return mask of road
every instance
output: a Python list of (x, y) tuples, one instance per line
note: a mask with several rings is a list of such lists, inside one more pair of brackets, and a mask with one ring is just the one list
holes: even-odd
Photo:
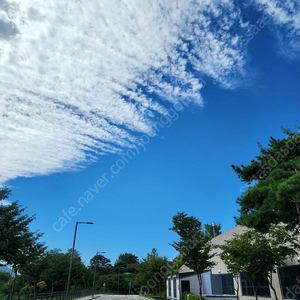
[(142, 297), (141, 297), (137, 295), (101, 295), (101, 297), (96, 299), (97, 300), (149, 300), (149, 299)]
[[(93, 298), (96, 300), (148, 300), (150, 299), (146, 298), (136, 295), (102, 295), (98, 294)], [(80, 298), (74, 300), (92, 300), (91, 296), (85, 296), (87, 297)]]

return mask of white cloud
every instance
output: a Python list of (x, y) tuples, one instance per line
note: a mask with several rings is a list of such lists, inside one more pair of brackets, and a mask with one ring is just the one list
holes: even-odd
[(271, 18), (273, 23), (277, 27), (274, 31), (278, 39), (279, 43), (279, 49), (280, 53), (291, 59), (299, 58), (300, 48), (300, 5), (298, 0), (254, 0), (254, 3), (257, 8), (261, 10)]
[(6, 200), (1, 200), (0, 203), (0, 208), (2, 206), (6, 206), (11, 205), (11, 202)]
[(21, 176), (32, 176), (73, 169), (84, 163), (94, 161), (99, 154), (118, 153), (125, 148), (132, 147), (140, 133), (150, 133), (154, 118), (165, 113), (167, 105), (185, 99), (185, 103), (203, 104), (201, 93), (203, 76), (226, 88), (234, 88), (244, 74), (245, 57), (238, 32), (242, 23), (239, 10), (234, 7), (232, 0), (126, 1), (114, 0), (92, 1), (69, 0), (53, 1), (13, 1), (0, 0), (0, 103), (1, 128), (0, 183)]

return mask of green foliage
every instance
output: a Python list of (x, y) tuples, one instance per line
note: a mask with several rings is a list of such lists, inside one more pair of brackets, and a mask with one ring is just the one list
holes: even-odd
[(179, 255), (175, 257), (171, 263), (169, 264), (168, 265), (169, 269), (167, 273), (167, 275), (169, 275), (178, 274), (181, 266), (184, 265), (185, 261), (184, 262), (184, 257), (183, 255), (179, 253)]
[[(45, 269), (41, 272), (40, 279), (46, 281), (47, 285), (55, 290), (63, 290), (67, 280), (68, 276), (69, 269), (72, 249), (70, 249), (65, 253), (61, 253), (61, 250), (57, 249), (52, 250), (48, 251), (44, 259)], [(76, 250), (74, 253), (72, 267), (71, 286), (76, 286), (77, 289), (86, 287), (91, 285), (92, 279), (92, 273), (88, 277), (88, 270), (84, 265), (81, 260), (80, 254)]]
[(112, 268), (111, 261), (104, 256), (100, 254), (96, 255), (90, 260), (90, 265), (93, 269), (93, 271), (96, 265), (96, 272), (103, 275), (106, 274), (108, 274), (111, 270)]
[[(0, 206), (0, 234), (1, 238), (0, 243), (0, 259), (11, 265), (15, 274), (12, 286), (10, 298), (14, 292), (18, 271), (25, 267), (30, 263), (39, 258), (44, 252), (46, 248), (43, 243), (39, 243), (38, 240), (43, 234), (36, 232), (31, 232), (28, 225), (35, 219), (35, 215), (30, 217), (26, 214), (24, 214), (25, 208), (20, 205), (16, 202), (14, 202), (10, 205), (6, 206)], [(1, 201), (8, 198), (10, 194), (10, 190), (6, 189), (1, 189), (0, 192)]]
[[(41, 263), (41, 264), (45, 266), (44, 269), (40, 273), (40, 279), (45, 281), (49, 286), (55, 290), (62, 290), (66, 283), (68, 276), (70, 261), (70, 253), (66, 254), (62, 253), (60, 249), (52, 249), (54, 250), (47, 251), (46, 255)], [(74, 255), (74, 262), (72, 268), (71, 285), (74, 284), (74, 276), (77, 277), (76, 273), (77, 269), (75, 266), (77, 265), (77, 258), (76, 260), (77, 255)]]
[(221, 224), (219, 223), (214, 223), (210, 224), (205, 224), (204, 226), (205, 230), (205, 234), (209, 237), (209, 239), (215, 238), (214, 237), (221, 234)]
[[(48, 251), (40, 258), (28, 264), (21, 269), (21, 282), (27, 283), (37, 289), (36, 283), (40, 281), (45, 281), (47, 285), (46, 291), (63, 291), (65, 288), (68, 276), (70, 261), (71, 249), (64, 253), (62, 253), (60, 249), (54, 249)], [(94, 272), (92, 269), (85, 267), (81, 260), (79, 253), (75, 250), (72, 267), (71, 285), (71, 289), (85, 289), (92, 286)]]
[(27, 283), (35, 289), (36, 285), (36, 283), (40, 281), (40, 277), (42, 272), (46, 269), (47, 266), (45, 262), (45, 253), (43, 256), (27, 263), (26, 265), (22, 267), (21, 272), (21, 281)]
[(166, 290), (164, 290), (163, 292), (162, 290), (161, 296), (158, 294), (143, 294), (143, 298), (147, 298), (149, 299), (153, 298), (155, 299), (160, 298), (165, 299), (166, 297)]
[(8, 292), (8, 290), (9, 282), (11, 278), (10, 273), (6, 272), (4, 272), (0, 271), (0, 294), (5, 293), (3, 294), (7, 294)]
[[(188, 297), (186, 296), (189, 296), (189, 300), (198, 300), (200, 299), (199, 295), (194, 294), (189, 292), (184, 292), (182, 295), (182, 300), (188, 300)], [(207, 300), (206, 299), (203, 295), (201, 299), (203, 300)]]
[(10, 273), (6, 272), (0, 271), (0, 285), (4, 283), (7, 283), (9, 281), (10, 277)]
[(20, 294), (29, 294), (34, 292), (34, 288), (33, 286), (29, 286), (28, 282), (27, 284), (26, 282), (25, 286), (20, 289)]
[[(31, 232), (28, 225), (35, 219), (35, 215), (30, 217), (26, 214), (24, 214), (25, 208), (20, 205), (16, 202), (14, 202), (8, 206), (0, 206), (0, 234), (1, 238), (0, 243), (0, 259), (13, 266), (15, 273), (29, 262), (34, 260), (42, 255), (45, 249), (44, 244), (38, 242), (38, 240), (43, 234), (36, 232)], [(3, 198), (3, 189), (1, 192)]]
[(236, 200), (240, 207), (240, 216), (236, 219), (237, 223), (248, 227), (252, 227), (263, 232), (267, 232), (271, 224), (279, 224), (282, 222), (286, 225), (288, 230), (299, 230), (300, 220), (300, 172), (300, 133), (293, 133), (289, 130), (283, 128), (283, 132), (287, 135), (285, 139), (275, 139), (271, 137), (267, 148), (260, 147), (260, 155), (254, 158), (249, 165), (240, 167), (232, 165), (234, 170), (242, 181), (251, 186)]
[[(297, 251), (300, 247), (295, 237), (288, 233), (283, 226), (271, 226), (267, 235), (251, 229), (240, 235), (234, 235), (231, 240), (227, 240), (225, 244), (219, 246), (222, 251), (220, 256), (231, 273), (235, 276), (242, 272), (248, 275), (251, 280), (256, 296), (257, 297), (256, 293), (258, 288), (258, 283), (262, 280), (268, 278), (271, 288), (273, 289), (271, 277), (271, 273), (276, 271), (276, 268), (282, 266), (287, 258), (291, 258), (297, 254)], [(277, 296), (275, 292), (276, 300)]]
[(114, 265), (114, 268), (117, 273), (119, 269), (119, 268), (123, 270), (124, 273), (136, 273), (136, 269), (138, 264), (139, 263), (138, 258), (136, 255), (129, 253), (123, 253), (125, 254), (121, 254)]
[[(4, 199), (6, 199), (10, 196), (11, 192), (12, 191), (7, 188), (3, 188), (1, 189), (0, 190), (0, 201), (6, 200)], [(2, 206), (2, 203), (0, 202), (0, 206)]]
[[(160, 257), (156, 249), (154, 247), (151, 252), (152, 253), (148, 253), (146, 258), (143, 258), (141, 262), (138, 267), (138, 272), (136, 280), (139, 287), (139, 291), (143, 291), (143, 287), (148, 287), (152, 294), (158, 293), (161, 297), (162, 293), (162, 287), (165, 287), (165, 283), (166, 275), (168, 271), (167, 265), (168, 261), (166, 256)], [(152, 284), (149, 285), (150, 280)], [(154, 281), (155, 285), (152, 283)]]
[[(118, 274), (108, 274), (106, 275), (97, 276), (96, 278), (95, 289), (97, 289), (105, 292), (116, 293), (118, 289)], [(119, 290), (120, 294), (129, 294), (129, 282), (132, 282), (131, 289), (131, 291), (135, 291), (138, 290), (138, 286), (136, 285), (135, 280), (136, 274), (128, 274), (120, 273), (119, 281), (120, 287), (119, 285)], [(105, 288), (103, 285), (105, 282)]]
[(174, 216), (173, 217), (173, 227), (169, 229), (178, 234), (180, 238), (178, 242), (173, 242), (171, 245), (181, 254), (182, 254), (185, 265), (192, 269), (196, 272), (199, 283), (199, 292), (200, 298), (202, 295), (202, 281), (201, 274), (206, 270), (211, 268), (216, 263), (211, 260), (214, 256), (212, 252), (213, 247), (210, 241), (209, 236), (205, 234), (202, 230), (202, 224), (197, 218), (193, 217), (188, 217), (185, 212), (181, 212)]
[[(98, 289), (103, 289), (103, 285), (105, 282), (105, 290), (108, 291), (112, 291), (116, 292), (117, 291), (118, 279), (118, 275), (116, 274), (110, 274), (106, 275), (98, 276), (96, 280), (95, 288)], [(120, 281), (122, 288), (120, 289), (121, 291), (123, 290), (122, 279)], [(120, 278), (122, 278), (121, 276)]]
[[(100, 289), (102, 291), (112, 292), (114, 293), (118, 291), (118, 282), (119, 284), (119, 289), (120, 293), (129, 294), (129, 282), (133, 283), (130, 288), (132, 292), (138, 290), (138, 287), (136, 283), (136, 278), (139, 264), (137, 256), (133, 254), (129, 253), (124, 253), (119, 256), (116, 262), (112, 268), (109, 260), (103, 256), (100, 256), (101, 262), (99, 266), (99, 271), (96, 275), (95, 286), (96, 289)], [(88, 270), (94, 270), (95, 256), (90, 261), (91, 265)], [(105, 287), (102, 285), (105, 284)]]

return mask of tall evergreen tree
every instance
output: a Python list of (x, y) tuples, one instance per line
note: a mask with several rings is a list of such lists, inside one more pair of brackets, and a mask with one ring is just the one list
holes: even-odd
[(278, 139), (271, 137), (267, 148), (263, 148), (260, 144), (260, 155), (254, 158), (248, 166), (241, 165), (241, 167), (232, 165), (234, 170), (242, 181), (250, 186), (236, 201), (240, 206), (240, 216), (236, 218), (237, 223), (248, 227), (252, 227), (266, 233), (272, 224), (279, 224), (282, 222), (286, 225), (288, 230), (294, 230), (299, 231), (300, 225), (300, 134), (291, 131), (287, 129), (282, 130), (286, 134), (286, 138)]

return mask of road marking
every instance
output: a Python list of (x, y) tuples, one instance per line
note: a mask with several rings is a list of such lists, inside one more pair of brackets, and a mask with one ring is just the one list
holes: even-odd
[(115, 296), (112, 296), (108, 299), (110, 300)]

